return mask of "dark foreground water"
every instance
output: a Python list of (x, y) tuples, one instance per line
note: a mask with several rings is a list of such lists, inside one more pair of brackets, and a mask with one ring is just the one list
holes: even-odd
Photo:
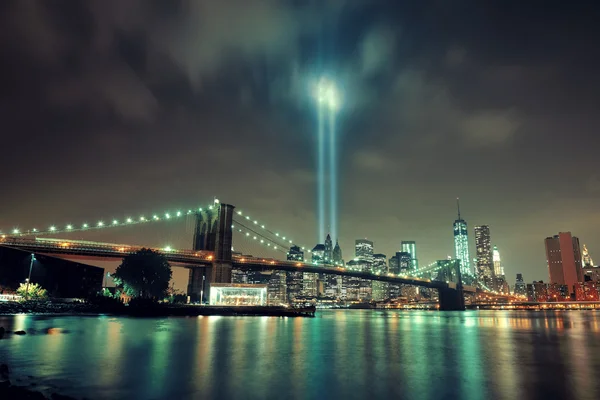
[(503, 311), (469, 311), (462, 313), (342, 310), (318, 312), (317, 318), (213, 317), (146, 319), (100, 317), (65, 317), (51, 318), (20, 315), (0, 318), (0, 327), (30, 332), (25, 336), (11, 335), (0, 341), (0, 360), (11, 367), (13, 384), (18, 376), (24, 386), (34, 381), (39, 387), (92, 399), (370, 399), (389, 398), (424, 399), (600, 399), (600, 312), (590, 311), (525, 312)]

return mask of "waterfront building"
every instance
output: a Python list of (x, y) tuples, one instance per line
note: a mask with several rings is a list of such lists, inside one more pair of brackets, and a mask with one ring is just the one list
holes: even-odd
[(574, 287), (576, 283), (583, 282), (582, 259), (578, 237), (572, 236), (570, 232), (560, 232), (559, 234), (545, 239), (546, 254), (550, 279), (550, 283), (555, 283), (569, 286), (570, 293), (574, 293)]
[[(372, 297), (374, 301), (382, 301), (389, 298), (389, 284), (386, 282), (376, 281), (372, 281)], [(387, 262), (387, 258), (385, 254), (374, 254), (373, 259), (372, 272), (376, 274), (380, 274), (382, 275), (387, 274), (388, 269)]]
[[(344, 277), (343, 284), (345, 286), (346, 300), (351, 301), (369, 301), (372, 297), (372, 292), (371, 281), (369, 280), (352, 277)], [(366, 259), (356, 258), (350, 261), (346, 264), (346, 268), (353, 271), (370, 272), (372, 267), (372, 263)]]
[(401, 244), (401, 249), (402, 251), (411, 255), (411, 263), (410, 270), (418, 270), (419, 268), (417, 256), (416, 242), (414, 241), (402, 241)]
[(529, 302), (548, 302), (548, 296), (547, 285), (542, 282), (535, 282), (535, 281), (531, 284), (527, 284), (527, 297)]
[(600, 292), (599, 294), (600, 287), (597, 282), (588, 281), (584, 282), (580, 282), (575, 285), (575, 297), (576, 301), (600, 301)]
[(273, 270), (267, 287), (268, 303), (270, 305), (282, 305), (287, 303), (287, 280), (286, 271)]
[(547, 286), (548, 302), (556, 302), (569, 301), (571, 300), (571, 296), (569, 288), (565, 285), (553, 283), (549, 283)]
[(244, 306), (262, 306), (267, 304), (267, 285), (253, 284), (235, 284), (213, 283), (211, 286), (209, 302), (210, 305)]
[(483, 225), (474, 227), (475, 233), (476, 257), (476, 275), (479, 281), (485, 284), (490, 285), (494, 276), (493, 258), (492, 253), (490, 229), (488, 225)]
[[(287, 296), (288, 302), (292, 302), (296, 297), (302, 296), (303, 286), (303, 272), (287, 272), (286, 275)], [(299, 246), (293, 245), (295, 246), (291, 246), (289, 251), (287, 254), (287, 261), (293, 261), (304, 262), (304, 253)]]
[(461, 266), (461, 273), (466, 276), (472, 274), (470, 262), (468, 243), (468, 237), (467, 222), (461, 218), (459, 201), (457, 198), (457, 204), (458, 216), (453, 225), (454, 239), (455, 255), (455, 259), (460, 260)]
[(514, 287), (514, 291), (513, 291), (515, 295), (519, 295), (523, 296), (527, 295), (527, 290), (526, 285), (523, 279), (523, 277), (521, 273), (517, 273), (516, 276), (516, 282)]

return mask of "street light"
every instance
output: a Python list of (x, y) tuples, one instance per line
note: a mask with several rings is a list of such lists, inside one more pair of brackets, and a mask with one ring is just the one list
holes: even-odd
[(31, 277), (33, 263), (36, 259), (34, 253), (31, 253), (31, 258), (30, 263), (29, 274), (27, 280), (26, 289), (25, 298), (26, 302), (28, 300), (29, 292), (29, 288)]

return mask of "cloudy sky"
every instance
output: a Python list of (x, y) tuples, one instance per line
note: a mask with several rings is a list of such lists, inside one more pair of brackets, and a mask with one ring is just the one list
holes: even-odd
[[(455, 198), (460, 195), (463, 218), (467, 219), (473, 256), (473, 226), (490, 224), (493, 243), (499, 246), (510, 282), (521, 271), (527, 281), (547, 278), (543, 239), (560, 231), (572, 231), (600, 260), (600, 175), (598, 156), (600, 117), (598, 32), (593, 1), (407, 1), (115, 0), (63, 1), (7, 0), (0, 3), (0, 167), (2, 172), (0, 230), (73, 222), (208, 203), (215, 196), (246, 211), (278, 230), (291, 232), (298, 243), (315, 244), (317, 232), (315, 209), (315, 112), (308, 90), (310, 80), (323, 74), (334, 77), (344, 91), (344, 106), (339, 116), (340, 158), (340, 243), (348, 259), (355, 238), (366, 237), (375, 241), (376, 251), (392, 255), (404, 240), (416, 240), (421, 264), (453, 254), (452, 223), (456, 217)], [(166, 234), (136, 233), (136, 242), (163, 240)], [(113, 241), (126, 241), (125, 237), (104, 237)]]

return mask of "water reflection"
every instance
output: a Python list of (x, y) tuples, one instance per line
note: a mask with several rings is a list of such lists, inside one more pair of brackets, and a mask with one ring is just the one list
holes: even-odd
[(547, 311), (535, 312), (495, 311), (470, 311), (462, 313), (333, 310), (321, 312), (313, 319), (198, 317), (194, 318), (138, 319), (101, 317), (93, 318), (36, 318), (29, 316), (0, 317), (0, 324), (12, 332), (23, 328), (29, 334), (25, 336), (7, 335), (0, 343), (0, 360), (9, 364), (14, 373), (23, 376), (32, 375), (43, 384), (54, 385), (66, 394), (93, 399), (142, 398), (146, 399), (193, 398), (269, 399), (342, 398), (352, 399), (377, 398), (431, 399), (448, 398), (475, 399), (567, 398), (572, 399), (594, 399), (600, 396), (600, 385), (595, 373), (600, 367), (600, 334), (599, 313), (592, 311)]

